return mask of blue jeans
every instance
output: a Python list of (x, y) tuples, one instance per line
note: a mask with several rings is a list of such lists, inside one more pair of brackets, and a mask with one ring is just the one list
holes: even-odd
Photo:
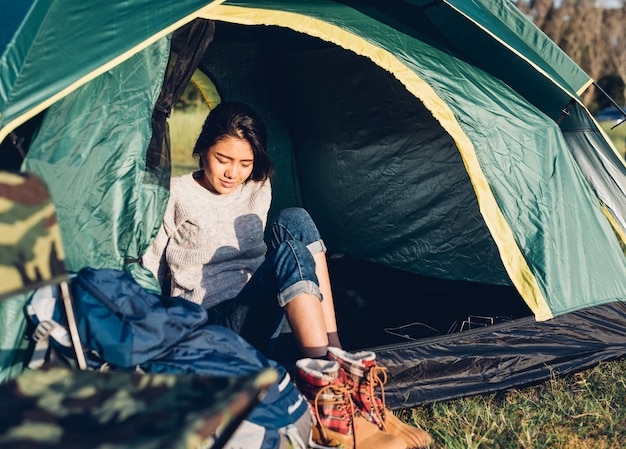
[(267, 356), (270, 349), (272, 336), (276, 334), (282, 322), (284, 314), (282, 308), (300, 293), (313, 294), (322, 300), (317, 277), (315, 273), (315, 262), (312, 255), (327, 251), (317, 228), (307, 211), (301, 208), (289, 208), (281, 211), (275, 219), (270, 229), (267, 257), (238, 295), (233, 299), (224, 302), (208, 310), (209, 322), (227, 327), (235, 331)]

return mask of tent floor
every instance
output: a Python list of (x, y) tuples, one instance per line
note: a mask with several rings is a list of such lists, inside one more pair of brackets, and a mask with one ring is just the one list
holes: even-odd
[[(372, 263), (346, 257), (328, 259), (340, 337), (344, 349), (356, 350), (416, 341), (531, 316), (531, 312), (514, 287), (482, 284), (471, 282), (446, 280), (413, 274)], [(297, 351), (290, 333), (285, 333), (279, 338), (272, 357), (284, 363), (290, 363)]]

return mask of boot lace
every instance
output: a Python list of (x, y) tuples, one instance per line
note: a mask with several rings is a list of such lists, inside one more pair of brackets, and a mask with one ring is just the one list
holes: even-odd
[[(330, 439), (325, 430), (325, 426), (319, 412), (321, 406), (325, 409), (329, 406), (341, 413), (340, 416), (332, 418), (349, 422), (349, 426), (352, 427), (357, 411), (351, 396), (353, 390), (349, 386), (333, 384), (330, 384), (321, 388), (317, 393), (314, 400), (314, 405), (313, 409), (316, 420), (320, 425), (320, 429), (322, 436), (327, 443)], [(352, 435), (355, 447), (356, 447), (356, 433), (354, 428), (352, 428)]]
[[(382, 426), (382, 430), (386, 431), (384, 416), (386, 408), (384, 385), (387, 381), (387, 377), (386, 368), (377, 365), (370, 368), (364, 376), (366, 393), (372, 403), (372, 410), (375, 415), (375, 420)], [(380, 386), (381, 395), (378, 397), (375, 390), (377, 386)]]

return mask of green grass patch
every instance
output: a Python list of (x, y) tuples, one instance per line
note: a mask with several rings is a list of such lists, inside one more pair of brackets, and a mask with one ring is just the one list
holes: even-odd
[(434, 404), (399, 412), (399, 416), (407, 422), (428, 430), (436, 441), (432, 447), (451, 449), (506, 448), (549, 449), (626, 448), (626, 358), (612, 362), (605, 362), (592, 369), (570, 376), (560, 377), (555, 374), (546, 382), (536, 386), (499, 393)]
[(615, 124), (604, 123), (600, 123), (603, 129), (608, 135), (611, 139), (622, 157), (626, 157), (626, 122), (620, 125), (613, 129), (610, 128)]

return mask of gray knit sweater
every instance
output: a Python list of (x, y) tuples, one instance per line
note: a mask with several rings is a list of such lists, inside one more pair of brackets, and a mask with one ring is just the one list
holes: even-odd
[(271, 201), (271, 186), (269, 180), (264, 183), (248, 182), (229, 194), (222, 195), (211, 192), (199, 185), (193, 178), (193, 173), (171, 179), (169, 200), (162, 225), (155, 240), (143, 258), (144, 265), (154, 273), (161, 285), (168, 266), (172, 277), (170, 296), (179, 296), (208, 308), (235, 297), (263, 261), (265, 256), (264, 230)]

